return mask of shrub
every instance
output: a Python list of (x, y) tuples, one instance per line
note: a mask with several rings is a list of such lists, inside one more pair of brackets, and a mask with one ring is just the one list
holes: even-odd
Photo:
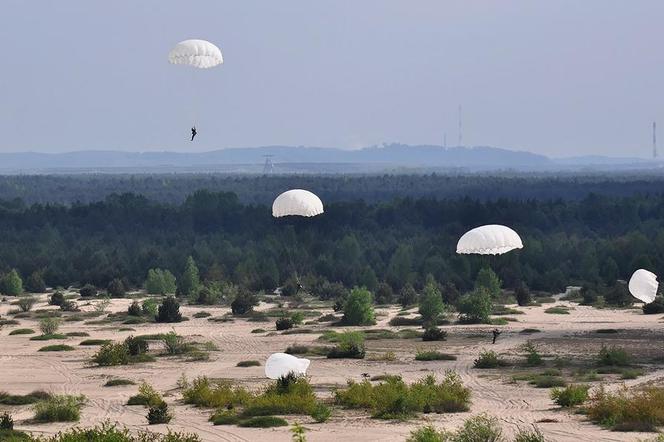
[(555, 306), (548, 308), (543, 312), (550, 314), (569, 314), (569, 310), (567, 307), (561, 306)]
[(77, 304), (74, 301), (66, 300), (60, 304), (60, 309), (61, 311), (70, 312), (76, 312), (80, 311)]
[(129, 316), (133, 316), (140, 317), (142, 314), (142, 310), (141, 305), (137, 302), (139, 301), (133, 301), (131, 305), (128, 308), (127, 313)]
[(235, 387), (226, 381), (212, 381), (205, 377), (198, 377), (185, 387), (182, 394), (184, 403), (202, 407), (219, 408), (245, 404), (251, 399), (251, 395), (247, 390), (242, 387)]
[(293, 328), (294, 325), (292, 320), (291, 319), (286, 317), (283, 317), (276, 320), (276, 330), (280, 331), (283, 330), (287, 330)]
[(4, 295), (15, 296), (20, 296), (23, 292), (23, 285), (22, 280), (17, 270), (13, 269), (11, 271), (0, 278), (0, 292)]
[(37, 403), (34, 408), (35, 412), (34, 420), (38, 422), (71, 422), (80, 420), (80, 408), (85, 400), (85, 396), (57, 395)]
[(179, 296), (189, 297), (193, 296), (198, 290), (200, 285), (199, 270), (192, 256), (189, 256), (186, 262), (184, 271), (178, 283), (177, 291)]
[(379, 283), (376, 289), (376, 296), (375, 296), (377, 304), (388, 304), (392, 302), (394, 295), (392, 288), (389, 284), (385, 283)]
[(545, 438), (541, 431), (537, 427), (533, 426), (531, 430), (519, 428), (517, 434), (515, 435), (514, 442), (546, 442)]
[(456, 356), (436, 351), (418, 351), (414, 360), (423, 361), (447, 360), (457, 360)]
[(294, 423), (291, 429), (292, 437), (293, 442), (306, 442), (306, 438), (305, 434), (306, 430), (303, 426), (296, 422), (297, 423)]
[(551, 390), (550, 395), (552, 400), (558, 405), (565, 408), (572, 407), (583, 404), (588, 399), (588, 394), (589, 386), (585, 385), (578, 385), (572, 384), (563, 389), (564, 388), (555, 388)]
[(288, 426), (288, 422), (284, 419), (279, 417), (271, 416), (257, 416), (244, 420), (240, 421), (239, 426), (241, 427), (264, 428), (279, 427), (284, 426)]
[(310, 415), (318, 402), (312, 386), (305, 377), (299, 377), (292, 375), (283, 377), (267, 387), (262, 394), (254, 397), (250, 400), (243, 412), (244, 416), (263, 416), (277, 414), (281, 415), (294, 414)]
[(259, 366), (261, 365), (259, 361), (253, 360), (247, 360), (245, 361), (241, 361), (236, 364), (237, 367), (250, 367)]
[(482, 350), (478, 358), (474, 360), (474, 368), (483, 369), (496, 368), (505, 364), (501, 361), (497, 354), (493, 351), (489, 350)]
[(209, 312), (203, 311), (199, 311), (192, 315), (195, 318), (206, 318), (212, 316)]
[(9, 333), (10, 336), (15, 335), (20, 335), (33, 334), (36, 332), (32, 329), (28, 328), (21, 328), (13, 330)]
[(158, 308), (158, 312), (156, 316), (156, 322), (163, 323), (173, 323), (182, 321), (182, 316), (180, 312), (180, 305), (178, 301), (172, 296), (167, 296)]
[(545, 388), (560, 387), (564, 387), (566, 384), (565, 380), (560, 376), (550, 375), (545, 374), (543, 375), (537, 375), (532, 378), (529, 383), (537, 388)]
[(339, 333), (337, 345), (332, 349), (331, 349), (327, 355), (328, 358), (343, 358), (364, 359), (366, 351), (364, 342), (365, 338), (363, 333), (348, 331), (340, 334)]
[(130, 356), (136, 356), (147, 353), (149, 349), (149, 345), (147, 340), (135, 337), (131, 335), (125, 339), (124, 343)]
[(422, 341), (442, 341), (446, 340), (447, 332), (437, 327), (428, 327), (425, 331), (422, 336)]
[(58, 290), (52, 294), (49, 299), (49, 303), (50, 305), (59, 306), (65, 301), (65, 297), (63, 292), (59, 290)]
[(159, 269), (150, 269), (145, 283), (145, 288), (148, 294), (156, 294), (160, 295), (175, 294), (176, 290), (176, 279), (170, 271)]
[(167, 355), (176, 355), (183, 354), (190, 350), (191, 346), (186, 343), (183, 337), (179, 335), (173, 331), (163, 335), (161, 339), (165, 347)]
[(116, 298), (123, 298), (126, 294), (126, 288), (123, 282), (118, 278), (114, 278), (107, 287), (107, 291), (110, 296)]
[(26, 312), (30, 311), (37, 301), (35, 297), (31, 296), (21, 296), (18, 301), (18, 305), (20, 310), (24, 312)]
[(322, 423), (327, 421), (331, 415), (331, 409), (327, 406), (320, 403), (316, 405), (311, 413), (311, 417), (318, 423)]
[(28, 292), (35, 293), (43, 293), (46, 291), (46, 287), (45, 283), (43, 279), (43, 271), (35, 271), (30, 274), (25, 283), (25, 287)]
[(4, 392), (0, 392), (0, 404), (4, 405), (15, 406), (26, 405), (31, 404), (48, 399), (52, 396), (48, 393), (43, 391), (34, 391), (26, 395), (11, 395)]
[(463, 426), (459, 430), (448, 436), (448, 440), (455, 442), (498, 442), (502, 440), (502, 431), (496, 418), (481, 414), (465, 420)]
[(79, 294), (84, 298), (92, 298), (96, 296), (97, 296), (98, 292), (96, 288), (92, 285), (90, 284), (86, 284), (79, 290)]
[(80, 346), (98, 346), (110, 343), (111, 342), (110, 340), (102, 339), (86, 339), (88, 340), (84, 340), (79, 343)]
[(40, 329), (43, 335), (54, 335), (59, 328), (60, 324), (60, 320), (56, 318), (45, 318), (40, 321)]
[(468, 323), (489, 323), (492, 307), (491, 294), (485, 289), (480, 287), (460, 298), (458, 304), (459, 318), (461, 322)]
[[(140, 431), (135, 434), (126, 428), (120, 429), (115, 425), (107, 421), (97, 426), (88, 428), (80, 428), (76, 427), (60, 432), (55, 436), (45, 439), (37, 439), (41, 442), (201, 442), (201, 438), (197, 434), (174, 432), (169, 429), (165, 434), (155, 433), (144, 431)], [(10, 442), (35, 442), (38, 440), (26, 435), (25, 439), (10, 439)]]
[(240, 419), (236, 413), (232, 410), (227, 410), (224, 409), (216, 411), (211, 417), (210, 420), (214, 425), (235, 425), (239, 423)]
[(100, 366), (108, 366), (125, 365), (129, 363), (130, 357), (127, 346), (123, 343), (107, 343), (102, 346), (92, 358), (93, 362)]
[(158, 304), (156, 300), (154, 299), (149, 298), (149, 299), (144, 300), (142, 304), (142, 310), (143, 314), (149, 316), (154, 317), (157, 315), (158, 311)]
[(519, 306), (526, 306), (530, 304), (532, 300), (528, 286), (522, 283), (517, 286), (515, 293), (515, 297)]
[(428, 426), (421, 427), (411, 431), (410, 435), (405, 442), (445, 442), (447, 437), (444, 432), (440, 432), (436, 430), (433, 426), (428, 425)]
[(42, 347), (37, 351), (42, 352), (48, 352), (67, 351), (72, 351), (76, 349), (68, 345), (62, 344), (58, 344), (56, 345), (51, 345)]
[(119, 378), (120, 379), (111, 379), (107, 381), (104, 385), (106, 387), (122, 386), (129, 385), (135, 385), (135, 382), (127, 379), (123, 379)]
[(644, 304), (642, 307), (643, 314), (659, 314), (664, 313), (664, 303), (663, 298), (657, 297), (654, 302), (648, 304)]
[(429, 282), (425, 287), (419, 302), (419, 312), (424, 323), (430, 326), (432, 326), (436, 324), (445, 310), (445, 306), (442, 300), (442, 296), (437, 286), (434, 282)]
[(373, 307), (373, 298), (371, 293), (367, 289), (355, 287), (351, 292), (344, 305), (342, 323), (346, 325), (356, 326), (359, 325), (373, 325), (375, 322), (375, 317)]
[(9, 431), (13, 430), (14, 426), (14, 422), (12, 416), (5, 412), (1, 415), (0, 416), (0, 430), (9, 430)]
[(591, 394), (589, 402), (585, 408), (588, 418), (594, 422), (614, 430), (623, 431), (656, 431), (658, 426), (664, 425), (664, 387), (647, 387), (643, 389), (631, 391), (624, 387), (616, 392), (611, 393), (600, 387)]
[(127, 405), (141, 405), (149, 407), (154, 407), (158, 406), (163, 403), (165, 403), (161, 395), (151, 385), (146, 382), (142, 382), (138, 388), (138, 394), (133, 396), (129, 398)]
[(543, 360), (536, 347), (531, 341), (527, 341), (523, 346), (523, 349), (526, 353), (526, 365), (531, 366), (538, 366), (543, 364)]
[(169, 412), (167, 403), (162, 401), (161, 403), (149, 407), (148, 413), (146, 417), (150, 425), (159, 424), (165, 424), (169, 423), (172, 419), (172, 414)]
[(231, 310), (233, 315), (243, 315), (248, 313), (252, 310), (254, 306), (258, 304), (258, 298), (252, 293), (247, 290), (240, 290), (235, 297), (231, 304)]
[(195, 296), (192, 296), (191, 303), (195, 304), (204, 305), (213, 305), (219, 303), (221, 297), (221, 293), (215, 287), (211, 286), (200, 287), (197, 292)]
[(603, 345), (598, 354), (597, 359), (597, 364), (600, 366), (629, 366), (631, 361), (631, 356), (624, 349), (613, 346), (609, 348)]

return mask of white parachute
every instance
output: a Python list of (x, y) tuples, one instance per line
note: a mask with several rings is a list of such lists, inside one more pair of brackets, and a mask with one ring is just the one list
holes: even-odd
[(272, 214), (274, 217), (295, 216), (299, 216), (310, 217), (318, 215), (324, 212), (323, 204), (319, 197), (313, 193), (306, 190), (298, 189), (292, 189), (280, 194), (274, 201), (272, 207)]
[(195, 39), (181, 41), (169, 52), (168, 59), (171, 64), (178, 64), (191, 66), (196, 68), (205, 69), (211, 68), (219, 65), (223, 63), (223, 57), (220, 49), (216, 46), (208, 41)]
[(657, 276), (653, 273), (644, 269), (638, 269), (633, 274), (629, 281), (628, 286), (630, 293), (639, 300), (647, 304), (652, 303), (656, 297), (658, 289), (658, 285)]
[(304, 358), (300, 358), (284, 353), (273, 353), (267, 360), (265, 364), (265, 375), (270, 379), (278, 379), (291, 373), (300, 376), (306, 375), (307, 370), (310, 364), (310, 360)]
[(457, 253), (464, 254), (499, 255), (515, 249), (520, 249), (524, 247), (521, 238), (515, 231), (508, 227), (501, 225), (485, 225), (473, 229), (465, 233), (459, 240), (457, 246)]

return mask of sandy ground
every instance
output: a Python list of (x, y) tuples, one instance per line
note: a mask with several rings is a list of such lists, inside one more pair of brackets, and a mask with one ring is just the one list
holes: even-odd
[[(307, 417), (288, 417), (289, 422), (300, 422), (308, 429), (307, 436), (309, 441), (403, 441), (414, 428), (430, 422), (439, 428), (454, 429), (470, 416), (484, 412), (500, 418), (506, 436), (544, 419), (555, 421), (536, 424), (550, 441), (631, 441), (654, 436), (646, 433), (623, 433), (606, 431), (577, 415), (557, 409), (549, 398), (549, 390), (534, 388), (523, 382), (509, 382), (514, 369), (490, 370), (472, 369), (473, 360), (483, 348), (491, 348), (509, 357), (517, 357), (521, 345), (531, 338), (545, 354), (586, 359), (592, 357), (603, 343), (621, 345), (647, 357), (664, 356), (661, 344), (664, 334), (652, 331), (662, 329), (659, 315), (644, 316), (637, 310), (600, 310), (559, 301), (558, 304), (574, 306), (569, 315), (545, 314), (544, 310), (549, 306), (519, 308), (526, 314), (514, 315), (519, 320), (502, 327), (503, 332), (495, 346), (490, 344), (490, 326), (447, 326), (448, 341), (427, 344), (418, 339), (367, 341), (368, 353), (394, 351), (397, 357), (394, 362), (359, 360), (332, 360), (313, 358), (309, 372), (312, 382), (321, 396), (329, 396), (331, 387), (344, 385), (348, 379), (360, 380), (362, 372), (376, 375), (384, 373), (399, 374), (409, 381), (418, 379), (428, 373), (443, 375), (446, 370), (456, 370), (472, 392), (471, 412), (454, 414), (428, 415), (406, 422), (372, 420), (363, 412), (335, 411), (329, 422), (317, 424)], [(159, 358), (157, 362), (117, 367), (91, 367), (88, 361), (98, 347), (79, 347), (78, 343), (85, 338), (68, 338), (66, 343), (77, 348), (74, 352), (36, 352), (40, 347), (64, 341), (29, 341), (30, 335), (7, 336), (12, 329), (28, 327), (38, 330), (37, 320), (20, 319), (21, 325), (3, 327), (0, 331), (0, 390), (21, 395), (40, 388), (53, 393), (84, 394), (89, 400), (82, 410), (80, 426), (89, 426), (109, 420), (133, 429), (166, 430), (166, 425), (147, 426), (144, 407), (125, 406), (128, 397), (136, 393), (136, 386), (101, 387), (110, 377), (121, 377), (137, 381), (146, 380), (163, 393), (175, 416), (168, 428), (198, 433), (204, 441), (290, 441), (291, 435), (287, 427), (275, 429), (249, 429), (232, 426), (213, 426), (207, 420), (212, 412), (183, 405), (175, 383), (184, 372), (189, 379), (199, 376), (233, 379), (255, 389), (264, 384), (263, 367), (236, 368), (237, 361), (254, 359), (264, 361), (271, 352), (283, 351), (289, 344), (314, 342), (318, 334), (274, 335), (252, 334), (251, 330), (257, 328), (274, 329), (274, 324), (239, 321), (218, 323), (193, 318), (189, 321), (171, 325), (153, 324), (131, 325), (136, 331), (118, 332), (118, 325), (85, 325), (81, 322), (63, 322), (60, 332), (86, 331), (93, 338), (121, 340), (130, 335), (175, 331), (198, 341), (213, 341), (219, 348), (208, 362), (185, 362), (181, 359)], [(9, 407), (19, 429), (41, 434), (52, 434), (67, 428), (70, 424), (34, 424), (29, 421), (33, 414), (30, 407)], [(418, 348), (431, 348), (457, 355), (457, 361), (416, 362), (413, 357)], [(644, 376), (625, 382), (631, 386), (664, 379), (664, 369), (651, 365)], [(227, 313), (227, 308), (183, 307), (182, 312), (190, 318), (195, 311), (205, 310), (217, 316)], [(378, 328), (388, 328), (387, 321), (399, 311), (395, 308), (379, 310)], [(108, 311), (125, 311), (131, 300), (113, 300)], [(612, 335), (596, 334), (594, 330), (614, 327), (622, 332)], [(5, 318), (10, 307), (8, 301), (0, 304), (0, 315)], [(542, 332), (530, 335), (518, 333), (525, 328), (536, 328)], [(604, 381), (611, 388), (617, 388), (623, 381)], [(327, 329), (327, 325), (308, 326), (308, 328)], [(43, 295), (37, 308), (45, 308)]]

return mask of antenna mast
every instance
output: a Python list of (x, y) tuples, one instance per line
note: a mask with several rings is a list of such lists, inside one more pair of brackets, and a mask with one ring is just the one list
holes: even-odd
[(272, 174), (274, 171), (274, 166), (271, 159), (274, 155), (263, 155), (264, 158), (265, 156), (265, 161), (263, 170), (263, 174), (268, 175), (268, 174)]

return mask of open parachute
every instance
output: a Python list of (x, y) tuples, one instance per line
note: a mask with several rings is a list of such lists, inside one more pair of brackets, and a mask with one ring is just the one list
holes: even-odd
[(310, 364), (310, 360), (304, 358), (300, 358), (284, 353), (273, 353), (267, 360), (265, 364), (265, 375), (270, 379), (278, 379), (291, 373), (295, 374), (297, 376), (301, 376), (305, 375)]
[(638, 269), (633, 274), (629, 281), (628, 286), (630, 293), (639, 300), (647, 304), (652, 303), (656, 297), (658, 289), (658, 285), (657, 276), (653, 273), (644, 269)]
[(318, 215), (324, 212), (323, 204), (319, 197), (313, 193), (306, 190), (298, 189), (292, 189), (280, 194), (274, 201), (272, 207), (272, 214), (274, 217), (295, 216), (299, 216), (310, 217)]
[(202, 69), (206, 69), (214, 67), (223, 63), (223, 57), (220, 49), (216, 46), (208, 41), (195, 39), (181, 41), (169, 52), (168, 59), (171, 64), (186, 65)]
[(459, 240), (457, 246), (457, 253), (464, 254), (499, 255), (515, 249), (520, 249), (524, 247), (520, 237), (515, 231), (508, 227), (501, 225), (485, 225), (473, 229), (465, 233)]

